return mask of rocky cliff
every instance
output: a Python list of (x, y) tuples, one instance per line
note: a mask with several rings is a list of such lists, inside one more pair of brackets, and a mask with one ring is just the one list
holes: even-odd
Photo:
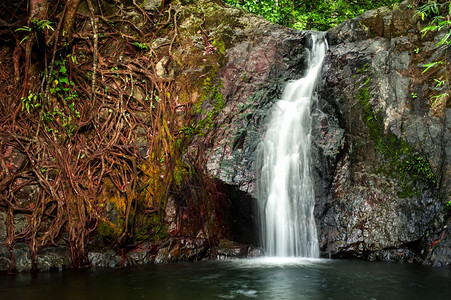
[[(340, 257), (359, 257), (395, 261), (413, 261), (448, 265), (450, 260), (449, 245), (449, 213), (445, 207), (450, 195), (449, 177), (450, 171), (450, 121), (449, 96), (442, 97), (434, 103), (434, 96), (438, 93), (434, 79), (443, 80), (450, 73), (449, 48), (437, 46), (447, 31), (424, 34), (419, 31), (428, 24), (418, 16), (414, 17), (415, 9), (409, 1), (397, 6), (368, 12), (360, 17), (344, 23), (328, 32), (330, 50), (324, 67), (318, 124), (314, 130), (315, 146), (320, 152), (315, 164), (322, 166), (317, 173), (321, 198), (318, 202), (317, 210), (321, 235), (321, 247), (324, 252)], [(324, 140), (330, 139), (329, 135), (337, 130), (341, 131), (339, 147), (323, 148)], [(447, 65), (425, 72), (423, 66), (434, 60), (443, 60)], [(446, 15), (448, 4), (444, 2), (442, 14)]]
[[(441, 97), (433, 104), (433, 96), (439, 93), (434, 78), (443, 80), (450, 71), (449, 50), (436, 45), (448, 31), (431, 32), (423, 37), (420, 31), (429, 23), (414, 15), (417, 6), (410, 1), (400, 5), (368, 12), (329, 31), (327, 37), (330, 47), (324, 67), (318, 102), (311, 110), (314, 116), (313, 137), (313, 163), (317, 204), (315, 210), (320, 236), (320, 246), (324, 256), (341, 257), (355, 257), (376, 260), (422, 262), (437, 265), (448, 265), (450, 260), (448, 231), (449, 213), (445, 207), (450, 195), (448, 179), (450, 173), (449, 96)], [(224, 182), (233, 185), (255, 197), (255, 179), (259, 172), (253, 168), (252, 160), (266, 123), (265, 117), (272, 103), (280, 96), (280, 85), (272, 89), (271, 83), (297, 78), (286, 71), (292, 69), (292, 52), (286, 52), (283, 59), (271, 64), (277, 71), (270, 73), (258, 90), (254, 89), (256, 78), (248, 75), (246, 67), (237, 68), (236, 61), (246, 61), (246, 65), (262, 64), (262, 60), (255, 61), (252, 53), (260, 48), (251, 48), (244, 52), (227, 52), (234, 61), (221, 72), (225, 95), (233, 99), (228, 105), (239, 105), (245, 109), (220, 118), (227, 121), (227, 127), (216, 132), (218, 138), (209, 151), (208, 167), (210, 174)], [(435, 59), (443, 59), (447, 64), (428, 73), (423, 66)], [(447, 3), (443, 3), (442, 14), (446, 16)], [(247, 56), (245, 60), (235, 58), (237, 54)], [(241, 78), (236, 94), (236, 78)], [(302, 53), (300, 47), (290, 50)], [(269, 49), (264, 51), (272, 56), (273, 50)], [(302, 74), (302, 68), (298, 68), (298, 76)], [(293, 59), (303, 59), (301, 55)]]

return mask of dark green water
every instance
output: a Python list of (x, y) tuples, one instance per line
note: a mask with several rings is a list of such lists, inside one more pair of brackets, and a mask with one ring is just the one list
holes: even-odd
[(122, 269), (69, 271), (32, 274), (0, 275), (0, 299), (94, 299), (98, 300), (107, 299), (410, 299), (451, 299), (451, 273), (449, 268), (440, 269), (406, 264), (373, 263), (349, 261), (292, 259), (275, 261), (268, 258), (258, 259), (188, 263), (162, 265), (154, 265)]

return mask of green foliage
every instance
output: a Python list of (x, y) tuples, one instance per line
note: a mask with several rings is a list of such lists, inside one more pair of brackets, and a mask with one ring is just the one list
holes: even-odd
[(443, 99), (448, 96), (449, 96), (449, 93), (441, 93), (443, 94), (439, 94), (431, 97), (432, 102), (431, 105), (432, 106), (434, 106), (438, 100)]
[[(445, 54), (442, 60), (436, 61), (423, 65), (424, 69), (422, 73), (426, 73), (429, 69), (438, 67), (442, 65), (446, 68), (448, 56), (448, 51), (451, 45), (451, 21), (450, 17), (451, 13), (451, 3), (448, 3), (447, 14), (441, 15), (441, 11), (443, 8), (444, 3), (440, 4), (435, 1), (428, 0), (427, 3), (417, 9), (414, 16), (421, 16), (421, 20), (430, 19), (429, 24), (421, 30), (423, 37), (429, 32), (436, 31), (447, 31), (443, 38), (435, 45), (438, 47), (445, 47)], [(445, 69), (445, 80), (433, 79), (437, 82), (436, 87), (444, 91), (443, 93), (431, 97), (431, 106), (434, 106), (438, 100), (443, 99), (448, 96), (449, 82), (448, 74)]]
[[(425, 158), (421, 156), (407, 155), (402, 161), (399, 165), (399, 169), (401, 173), (405, 176), (407, 174), (411, 174), (411, 175), (424, 178), (431, 182), (435, 184), (436, 182), (435, 176), (429, 163)], [(407, 146), (402, 150), (408, 151)]]
[[(50, 98), (54, 99), (52, 105), (48, 103), (43, 103), (43, 98), (41, 94), (37, 94), (32, 91), (29, 91), (28, 96), (21, 98), (22, 106), (22, 111), (26, 111), (28, 113), (40, 113), (40, 118), (44, 124), (44, 128), (49, 132), (59, 133), (61, 129), (66, 133), (67, 137), (71, 137), (76, 129), (75, 120), (80, 118), (81, 114), (76, 107), (76, 103), (78, 99), (78, 95), (74, 87), (74, 83), (70, 80), (68, 71), (66, 65), (66, 60), (58, 59), (54, 61), (56, 67), (53, 71), (50, 77), (52, 86), (49, 90), (50, 94)], [(67, 58), (71, 58), (70, 54)]]
[(44, 30), (49, 30), (54, 31), (54, 28), (51, 26), (52, 22), (47, 20), (42, 20), (34, 19), (32, 20), (32, 24), (37, 30), (46, 31)]
[(251, 12), (262, 16), (272, 22), (302, 30), (316, 30), (325, 31), (341, 23), (346, 20), (357, 16), (368, 10), (401, 2), (400, 0), (384, 0), (362, 1), (330, 0), (297, 1), (289, 0), (280, 0), (276, 1), (270, 0), (264, 0), (260, 1), (252, 0), (225, 0), (225, 2), (233, 6), (243, 8)]
[(138, 42), (134, 42), (133, 45), (139, 49), (142, 50), (146, 51), (150, 50), (149, 45), (147, 44), (142, 43)]
[(445, 205), (446, 208), (451, 211), (451, 200), (449, 200)]
[[(54, 31), (54, 28), (51, 26), (52, 22), (45, 20), (32, 19), (31, 22), (31, 27), (27, 26), (23, 26), (19, 28), (16, 29), (15, 32), (22, 31), (31, 33), (34, 32), (36, 36), (36, 40), (37, 38), (37, 33), (41, 31), (47, 31), (49, 30)], [(30, 37), (30, 35), (26, 35), (25, 37), (21, 39), (20, 43), (22, 43)]]
[(428, 0), (428, 2), (417, 9), (413, 17), (420, 16), (423, 21), (427, 16), (428, 18), (432, 17), (435, 19), (439, 14), (439, 9), (437, 5), (436, 1), (434, 1)]
[(28, 112), (26, 113), (30, 113), (30, 110), (41, 107), (41, 95), (39, 94), (37, 94), (31, 91), (29, 91), (29, 93), (27, 97), (23, 97), (21, 98), (22, 106), (22, 111), (25, 110)]
[(430, 68), (435, 67), (444, 63), (441, 61), (436, 61), (438, 62), (434, 62), (423, 65), (423, 67), (427, 68), (421, 72), (423, 73), (427, 72)]
[[(204, 80), (205, 91), (200, 101), (195, 105), (194, 109), (194, 113), (200, 116), (198, 120), (190, 122), (189, 126), (185, 126), (181, 128), (180, 133), (184, 133), (188, 137), (192, 136), (197, 135), (203, 136), (210, 130), (214, 127), (214, 118), (225, 106), (224, 97), (220, 91), (221, 85), (213, 82), (208, 78)], [(207, 99), (211, 99), (207, 105), (211, 106), (212, 103), (214, 107), (204, 108)]]
[[(65, 59), (57, 59), (55, 62), (56, 69), (52, 71), (51, 78), (52, 86), (50, 90), (51, 95), (57, 99), (57, 104), (60, 109), (56, 108), (51, 112), (43, 112), (42, 119), (47, 124), (55, 121), (56, 117), (61, 120), (59, 124), (65, 131), (68, 137), (72, 136), (76, 129), (75, 120), (81, 117), (80, 113), (75, 106), (78, 99), (78, 95), (73, 82), (70, 78)], [(70, 55), (66, 58), (71, 59)]]

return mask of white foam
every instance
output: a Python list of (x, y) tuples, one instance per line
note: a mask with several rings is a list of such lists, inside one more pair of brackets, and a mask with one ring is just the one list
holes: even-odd
[(274, 107), (269, 125), (258, 151), (257, 166), (260, 176), (257, 186), (262, 224), (262, 236), (265, 253), (270, 256), (319, 257), (319, 250), (316, 226), (313, 213), (314, 209), (315, 199), (312, 179), (310, 174), (311, 122), (312, 124), (311, 107), (315, 96), (314, 91), (327, 48), (327, 44), (323, 35), (312, 33), (312, 47), (309, 60), (309, 67), (305, 76), (298, 80), (287, 84), (282, 98)]

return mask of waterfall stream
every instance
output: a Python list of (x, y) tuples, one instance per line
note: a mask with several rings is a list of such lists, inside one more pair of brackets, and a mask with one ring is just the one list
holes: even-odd
[(316, 226), (313, 213), (315, 200), (313, 184), (310, 172), (311, 122), (312, 124), (311, 110), (312, 104), (316, 96), (315, 91), (316, 84), (327, 49), (327, 44), (322, 33), (311, 32), (311, 47), (308, 60), (308, 68), (304, 77), (298, 80), (288, 83), (283, 93), (282, 99), (274, 105), (266, 133), (259, 147), (258, 165), (256, 169), (261, 171), (258, 186), (260, 194), (259, 202), (262, 222), (262, 237), (266, 255), (271, 256), (282, 256), (319, 257), (319, 251)]

